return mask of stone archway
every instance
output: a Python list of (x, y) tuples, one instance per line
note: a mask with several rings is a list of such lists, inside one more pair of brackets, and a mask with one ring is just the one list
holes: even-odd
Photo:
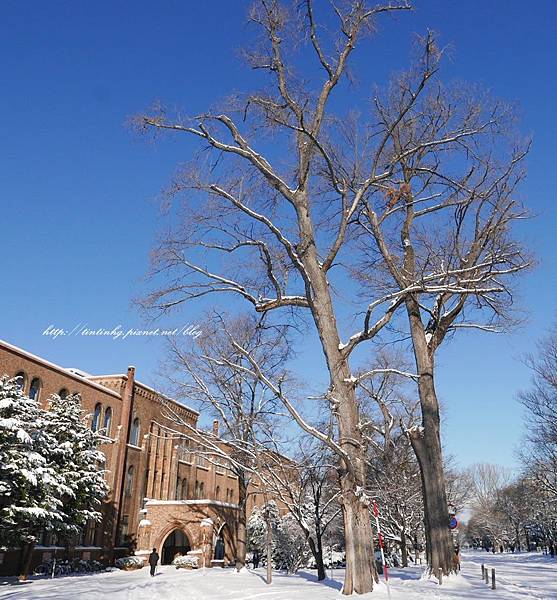
[(186, 555), (191, 549), (191, 544), (187, 535), (181, 528), (174, 528), (166, 537), (161, 548), (161, 564), (171, 564), (176, 554)]

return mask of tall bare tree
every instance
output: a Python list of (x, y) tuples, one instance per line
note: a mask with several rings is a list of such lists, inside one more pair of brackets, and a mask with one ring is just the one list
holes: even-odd
[[(371, 525), (365, 488), (365, 451), (359, 426), (359, 416), (349, 359), (355, 347), (377, 334), (390, 320), (398, 304), (389, 304), (373, 324), (367, 316), (364, 327), (343, 344), (329, 278), (341, 249), (349, 242), (348, 228), (370, 186), (390, 173), (369, 173), (355, 188), (339, 162), (329, 137), (334, 116), (329, 107), (332, 95), (346, 73), (351, 55), (380, 15), (410, 9), (405, 0), (372, 7), (366, 0), (353, 0), (329, 6), (335, 30), (329, 36), (318, 23), (312, 0), (304, 1), (292, 11), (276, 0), (257, 0), (249, 16), (261, 34), (261, 44), (247, 56), (253, 67), (268, 72), (271, 84), (263, 91), (227, 101), (227, 112), (208, 112), (191, 120), (170, 118), (162, 111), (140, 117), (137, 122), (147, 129), (169, 130), (196, 138), (210, 151), (177, 178), (173, 191), (188, 191), (190, 201), (182, 225), (161, 245), (154, 257), (154, 274), (167, 275), (166, 283), (150, 296), (148, 304), (166, 310), (186, 301), (213, 293), (238, 294), (260, 313), (282, 308), (306, 311), (316, 328), (331, 381), (327, 396), (338, 433), (337, 440), (310, 427), (293, 410), (292, 415), (302, 427), (328, 445), (340, 462), (341, 502), (345, 526), (347, 565), (343, 594), (366, 593), (373, 589), (374, 565)], [(295, 50), (301, 44), (309, 48), (320, 72), (316, 85), (295, 76)]]
[(513, 234), (513, 224), (525, 215), (515, 190), (525, 175), (522, 164), (530, 144), (520, 141), (514, 131), (514, 117), (509, 107), (493, 100), (478, 90), (462, 86), (444, 86), (436, 80), (442, 55), (430, 33), (421, 43), (421, 58), (411, 70), (395, 79), (385, 93), (378, 93), (374, 101), (376, 124), (369, 137), (373, 160), (372, 175), (387, 170), (388, 175), (370, 186), (357, 216), (362, 229), (362, 244), (367, 246), (367, 255), (360, 272), (361, 278), (377, 295), (373, 307), (385, 302), (402, 302), (406, 324), (398, 325), (409, 332), (417, 371), (411, 377), (416, 381), (421, 405), (421, 424), (408, 430), (421, 470), (425, 508), (428, 564), (434, 573), (452, 571), (452, 557), (441, 443), (439, 405), (435, 384), (435, 357), (440, 347), (458, 329), (500, 330), (513, 322), (513, 277), (531, 265), (531, 260)]
[[(347, 72), (351, 55), (382, 14), (409, 10), (406, 0), (373, 6), (362, 0), (331, 4), (331, 17), (325, 20), (309, 0), (290, 10), (277, 0), (257, 0), (249, 16), (261, 35), (259, 47), (245, 54), (252, 66), (270, 74), (270, 83), (263, 91), (227, 99), (226, 110), (208, 112), (191, 119), (172, 118), (163, 109), (137, 119), (144, 129), (171, 131), (199, 139), (206, 150), (178, 175), (171, 191), (188, 195), (180, 224), (154, 254), (154, 274), (164, 279), (146, 303), (164, 310), (213, 293), (239, 295), (261, 313), (287, 308), (293, 314), (306, 313), (315, 326), (330, 379), (326, 396), (335, 425), (328, 433), (309, 425), (270, 378), (261, 377), (278, 393), (299, 426), (328, 445), (338, 458), (347, 555), (344, 594), (369, 592), (373, 586), (373, 549), (365, 481), (365, 449), (350, 357), (361, 344), (384, 332), (399, 307), (405, 312), (414, 350), (417, 382), (422, 409), (422, 424), (408, 431), (420, 465), (425, 502), (428, 560), (431, 569), (452, 570), (452, 553), (442, 460), (438, 403), (434, 383), (435, 352), (456, 327), (478, 327), (489, 330), (506, 320), (512, 297), (507, 279), (529, 263), (508, 233), (512, 222), (521, 215), (512, 195), (523, 174), (520, 165), (528, 147), (515, 146), (506, 157), (510, 116), (506, 108), (474, 93), (445, 89), (435, 82), (440, 54), (431, 35), (425, 37), (418, 66), (392, 83), (385, 99), (376, 99), (373, 120), (362, 124), (354, 112), (338, 110), (330, 100)], [(309, 48), (319, 71), (296, 76), (298, 48)], [(343, 342), (341, 327), (348, 309), (353, 319), (363, 314), (363, 324)], [(354, 290), (354, 280), (367, 284), (365, 306), (357, 309), (347, 298)], [(335, 22), (331, 33), (322, 24)]]

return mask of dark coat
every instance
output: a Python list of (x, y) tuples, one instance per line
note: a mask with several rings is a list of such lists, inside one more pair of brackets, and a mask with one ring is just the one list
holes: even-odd
[(159, 560), (159, 556), (157, 552), (152, 552), (149, 556), (149, 564), (152, 566), (156, 566)]

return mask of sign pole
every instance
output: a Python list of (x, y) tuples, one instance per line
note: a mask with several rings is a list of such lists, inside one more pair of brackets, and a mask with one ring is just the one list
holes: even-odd
[(385, 560), (383, 538), (380, 528), (379, 519), (379, 512), (378, 507), (376, 501), (374, 501), (373, 508), (378, 535), (381, 558), (382, 563), (385, 582), (387, 587), (387, 591), (389, 600), (391, 600), (390, 586), (389, 582), (388, 571), (388, 567)]

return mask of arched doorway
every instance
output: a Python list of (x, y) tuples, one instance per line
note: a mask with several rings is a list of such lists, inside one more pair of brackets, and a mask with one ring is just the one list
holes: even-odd
[(225, 544), (224, 539), (222, 533), (217, 537), (215, 544), (213, 554), (213, 558), (216, 560), (224, 560), (225, 556)]
[(188, 538), (184, 532), (179, 529), (175, 529), (168, 535), (163, 544), (162, 551), (161, 564), (171, 564), (176, 554), (185, 555), (191, 548)]
[(223, 560), (228, 561), (232, 560), (235, 554), (234, 543), (229, 526), (225, 521), (218, 529), (216, 533), (213, 549), (213, 560)]

